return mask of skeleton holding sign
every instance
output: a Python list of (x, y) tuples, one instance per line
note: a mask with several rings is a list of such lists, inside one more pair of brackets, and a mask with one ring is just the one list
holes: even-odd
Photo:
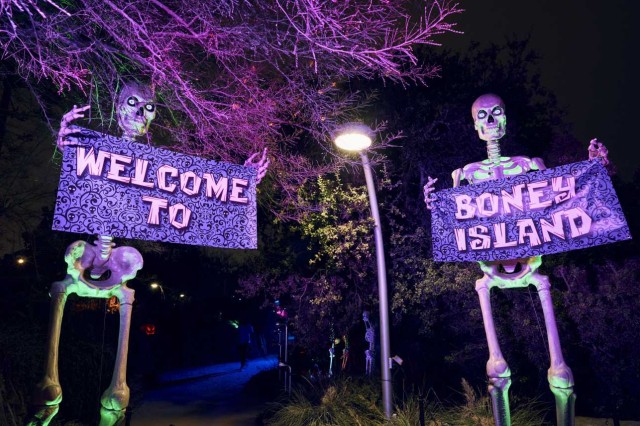
[[(562, 354), (552, 303), (549, 278), (537, 272), (542, 262), (541, 256), (535, 256), (530, 258), (479, 262), (483, 276), (475, 282), (480, 302), (489, 351), (489, 359), (486, 366), (486, 370), (489, 381), (488, 389), (492, 399), (494, 418), (497, 426), (507, 426), (511, 424), (508, 397), (508, 390), (511, 384), (511, 373), (508, 365), (501, 352), (491, 310), (490, 291), (494, 286), (503, 289), (525, 288), (529, 285), (534, 285), (538, 292), (543, 310), (548, 338), (551, 364), (548, 373), (548, 380), (556, 401), (556, 415), (558, 425), (569, 426), (574, 424), (574, 409), (575, 395), (573, 391), (574, 382), (571, 370), (566, 364)], [(540, 158), (530, 158), (522, 156), (501, 157), (499, 141), (506, 133), (506, 122), (505, 105), (501, 98), (493, 94), (485, 94), (476, 99), (471, 109), (475, 127), (481, 140), (486, 141), (488, 158), (484, 160), (468, 164), (452, 173), (453, 187), (459, 187), (464, 180), (471, 184), (514, 176), (531, 171), (547, 169)], [(606, 147), (594, 139), (589, 145), (589, 159), (599, 159), (604, 165), (608, 164)], [(435, 199), (432, 194), (436, 180), (429, 177), (424, 189), (424, 198), (428, 209), (432, 210)]]
[[(120, 322), (117, 354), (111, 383), (101, 396), (101, 413), (100, 426), (120, 425), (123, 421), (130, 394), (126, 381), (128, 342), (134, 291), (127, 287), (127, 282), (134, 278), (143, 265), (142, 255), (133, 247), (114, 247), (113, 237), (101, 234), (93, 244), (82, 241), (73, 242), (66, 250), (67, 276), (61, 281), (53, 283), (51, 290), (51, 304), (48, 347), (44, 378), (36, 387), (33, 399), (33, 407), (27, 425), (48, 425), (58, 411), (62, 398), (62, 392), (58, 372), (58, 349), (64, 308), (67, 296), (74, 293), (82, 297), (107, 298), (116, 297), (120, 304)], [(133, 141), (147, 133), (150, 125), (156, 115), (156, 107), (153, 90), (148, 86), (132, 83), (125, 86), (119, 95), (116, 107), (117, 121), (124, 139)], [(57, 147), (62, 150), (74, 143), (69, 136), (77, 131), (72, 121), (84, 117), (88, 106), (76, 107), (63, 116), (57, 140)], [(265, 175), (269, 164), (266, 147), (260, 156), (259, 152), (250, 156), (244, 165), (256, 169), (256, 185)]]

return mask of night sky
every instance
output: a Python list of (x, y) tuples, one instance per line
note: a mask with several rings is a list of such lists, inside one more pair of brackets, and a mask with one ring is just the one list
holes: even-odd
[(464, 35), (441, 38), (445, 48), (463, 50), (472, 40), (484, 44), (504, 42), (508, 36), (530, 36), (532, 46), (541, 57), (542, 83), (555, 94), (573, 128), (574, 136), (585, 142), (585, 154), (589, 139), (596, 137), (608, 146), (611, 160), (615, 163), (623, 180), (630, 180), (639, 168), (640, 142), (637, 133), (640, 122), (635, 102), (640, 99), (640, 66), (638, 61), (640, 36), (638, 21), (640, 17), (640, 2), (636, 0), (463, 0), (459, 3), (466, 11), (457, 18), (460, 31), (464, 31)]

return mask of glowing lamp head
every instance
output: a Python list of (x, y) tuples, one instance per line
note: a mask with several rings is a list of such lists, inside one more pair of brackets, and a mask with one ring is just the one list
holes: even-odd
[(153, 289), (158, 289), (160, 287), (159, 284), (154, 282), (155, 283), (151, 283), (150, 286)]
[(347, 123), (337, 127), (335, 134), (334, 142), (338, 148), (349, 151), (361, 151), (371, 146), (373, 138), (373, 131), (367, 126), (361, 123)]

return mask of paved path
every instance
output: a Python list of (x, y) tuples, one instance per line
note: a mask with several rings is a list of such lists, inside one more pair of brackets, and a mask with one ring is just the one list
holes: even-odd
[[(214, 365), (164, 374), (159, 378), (160, 387), (146, 392), (141, 405), (131, 416), (131, 426), (254, 426), (258, 415), (264, 406), (265, 399), (243, 393), (243, 389), (252, 376), (260, 372), (278, 367), (276, 357), (267, 357), (250, 360), (246, 368), (241, 371), (238, 367), (238, 362)], [(275, 388), (279, 385), (274, 383)]]

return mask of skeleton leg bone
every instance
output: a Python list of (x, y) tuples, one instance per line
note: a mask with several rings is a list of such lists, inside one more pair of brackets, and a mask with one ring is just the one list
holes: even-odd
[(483, 277), (476, 281), (476, 288), (479, 298), (483, 317), (483, 321), (489, 349), (489, 359), (486, 366), (487, 375), (489, 380), (488, 390), (491, 396), (495, 422), (496, 426), (511, 426), (508, 392), (511, 382), (511, 373), (507, 363), (501, 352), (497, 337), (491, 308), (490, 291), (492, 280), (486, 273)]
[(59, 352), (59, 345), (63, 313), (68, 293), (68, 288), (72, 281), (67, 276), (67, 279), (52, 284), (51, 293), (51, 299), (47, 351), (47, 357), (45, 367), (45, 374), (42, 380), (37, 384), (32, 399), (33, 408), (27, 426), (47, 426), (57, 413), (62, 399), (62, 391), (59, 380), (58, 366)]
[[(127, 281), (135, 277), (137, 271), (143, 267), (142, 255), (133, 247), (122, 247), (112, 250), (111, 237), (101, 239), (102, 244), (92, 245), (82, 241), (76, 241), (69, 246), (65, 255), (67, 266), (67, 277), (62, 281), (53, 283), (51, 291), (52, 297), (49, 332), (48, 352), (44, 378), (37, 386), (33, 401), (33, 413), (29, 418), (29, 426), (47, 426), (57, 413), (62, 397), (62, 392), (59, 381), (58, 366), (59, 343), (63, 313), (67, 295), (74, 293), (81, 297), (110, 298), (115, 295), (121, 303), (120, 310), (120, 323), (118, 349), (112, 380), (110, 385), (101, 398), (101, 426), (121, 425), (129, 399), (129, 389), (126, 383), (126, 373), (129, 331), (134, 291), (125, 286)], [(104, 280), (94, 281), (86, 277), (93, 271), (96, 264), (111, 272)], [(100, 256), (106, 252), (110, 256)]]
[(544, 315), (546, 328), (549, 344), (549, 349), (551, 364), (547, 375), (551, 390), (555, 396), (557, 425), (560, 426), (573, 426), (575, 423), (575, 395), (573, 391), (574, 381), (571, 369), (567, 365), (563, 357), (553, 308), (553, 304), (550, 292), (550, 285), (548, 277), (537, 273), (532, 275), (532, 282), (536, 287), (538, 291)]
[(101, 398), (101, 415), (100, 426), (112, 426), (120, 424), (124, 419), (125, 412), (129, 402), (130, 392), (126, 380), (128, 346), (132, 306), (134, 299), (134, 290), (124, 286), (120, 288), (120, 294), (118, 298), (120, 302), (120, 320), (118, 346), (113, 375), (110, 385), (104, 392)]

